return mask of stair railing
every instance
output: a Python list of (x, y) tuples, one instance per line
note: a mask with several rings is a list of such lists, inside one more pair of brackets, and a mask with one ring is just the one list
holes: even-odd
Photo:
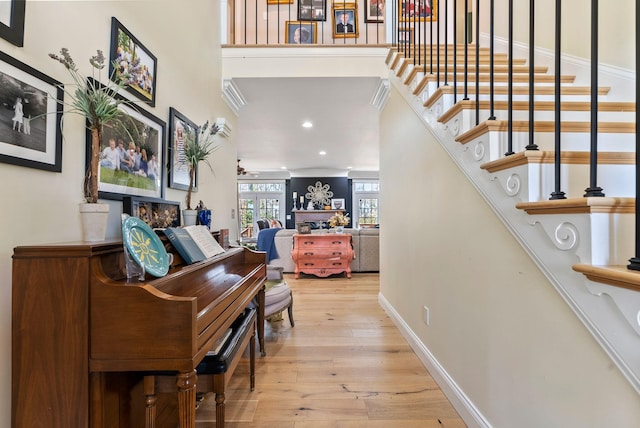
[(554, 157), (554, 181), (555, 189), (549, 200), (566, 199), (565, 193), (561, 189), (561, 8), (561, 0), (555, 0), (555, 42), (554, 59), (555, 65), (554, 69), (555, 75), (555, 116), (554, 131), (555, 143), (554, 148), (555, 152)]
[(528, 116), (529, 120), (528, 127), (529, 134), (528, 145), (524, 148), (527, 150), (538, 150), (538, 146), (535, 144), (534, 125), (535, 101), (535, 51), (535, 0), (530, 0), (529, 21), (529, 107)]
[[(635, 180), (635, 243), (635, 255), (629, 260), (630, 262), (627, 268), (633, 270), (640, 271), (640, 182), (640, 173), (638, 170), (640, 166), (640, 85), (636, 84), (635, 119), (636, 152), (635, 157), (636, 164), (635, 171), (636, 175)], [(636, 7), (635, 28), (635, 44), (636, 52), (635, 51), (636, 82), (638, 80), (640, 67), (640, 8)]]

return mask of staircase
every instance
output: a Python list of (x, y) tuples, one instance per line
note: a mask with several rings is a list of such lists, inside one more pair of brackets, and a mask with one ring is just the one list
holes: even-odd
[[(561, 76), (560, 173), (562, 190), (567, 199), (549, 200), (555, 189), (555, 78), (546, 67), (537, 65), (534, 70), (534, 112), (529, 111), (529, 70), (526, 59), (514, 58), (511, 114), (508, 110), (507, 55), (500, 53), (495, 55), (493, 80), (489, 76), (488, 49), (480, 49), (478, 75), (476, 88), (475, 47), (469, 46), (468, 74), (464, 73), (461, 46), (457, 47), (456, 71), (453, 65), (453, 47), (427, 47), (420, 52), (391, 48), (387, 57), (390, 80), (506, 226), (536, 263), (576, 315), (608, 354), (636, 390), (640, 394), (640, 273), (626, 269), (629, 259), (635, 256), (635, 146), (635, 102), (611, 99), (609, 87), (598, 87), (598, 185), (604, 189), (606, 197), (582, 197), (589, 186), (590, 116), (590, 87), (576, 84), (576, 76)], [(441, 63), (439, 67), (417, 63), (416, 57), (427, 63), (438, 51), (441, 62), (446, 57), (447, 64)], [(490, 80), (494, 82), (493, 111), (491, 110)], [(506, 156), (510, 138), (513, 154)], [(534, 143), (538, 150), (529, 150)], [(487, 120), (493, 114), (496, 120)]]

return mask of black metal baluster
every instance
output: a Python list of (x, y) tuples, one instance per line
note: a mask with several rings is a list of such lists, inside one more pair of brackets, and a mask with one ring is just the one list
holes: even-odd
[(469, 100), (468, 95), (468, 52), (469, 34), (468, 4), (469, 0), (465, 0), (464, 15), (465, 22), (464, 25), (464, 96), (463, 100)]
[(453, 59), (453, 86), (454, 100), (454, 104), (457, 103), (457, 1), (454, 1), (453, 8)]
[(495, 17), (494, 0), (490, 0), (490, 52), (489, 56), (490, 66), (490, 86), (489, 90), (490, 104), (490, 114), (488, 120), (495, 120), (496, 118), (494, 112), (494, 51), (495, 21)]
[(438, 3), (436, 10), (436, 22), (437, 20), (436, 29), (436, 43), (437, 47), (436, 56), (437, 54), (436, 63), (436, 71), (437, 69), (436, 76), (437, 82), (436, 87), (439, 88), (440, 84), (440, 6)]
[(513, 0), (509, 0), (508, 7), (508, 34), (508, 101), (508, 147), (505, 156), (508, 156), (514, 154), (513, 147), (513, 6), (514, 8)]
[(591, 0), (591, 84), (591, 100), (590, 113), (591, 117), (590, 132), (590, 185), (585, 191), (584, 197), (604, 197), (603, 189), (597, 186), (597, 165), (598, 143), (598, 0)]
[(538, 146), (534, 143), (534, 124), (535, 102), (534, 98), (535, 96), (535, 68), (534, 64), (535, 48), (535, 0), (530, 0), (529, 45), (529, 125), (529, 140), (528, 145), (524, 148), (527, 150), (538, 150)]
[(475, 48), (476, 55), (475, 64), (476, 68), (475, 73), (475, 94), (476, 100), (475, 109), (476, 117), (475, 124), (478, 125), (479, 123), (479, 107), (480, 103), (479, 98), (479, 70), (480, 66), (479, 61), (479, 11), (480, 9), (479, 4), (480, 0), (476, 0), (476, 35), (475, 39), (476, 49)]
[(444, 78), (444, 86), (448, 86), (448, 74), (449, 70), (448, 63), (448, 3), (449, 2), (445, 1), (444, 16), (444, 32), (445, 30), (444, 38), (445, 36), (444, 43), (444, 68), (445, 66), (444, 73), (445, 77)]
[(429, 23), (430, 27), (430, 74), (433, 74), (433, 4), (432, 2), (431, 6)]
[(555, 156), (554, 160), (555, 184), (555, 190), (551, 195), (550, 200), (566, 199), (565, 193), (561, 191), (561, 102), (561, 81), (560, 77), (561, 69), (561, 0), (555, 0), (555, 71)]
[[(635, 184), (636, 188), (635, 203), (635, 256), (630, 259), (630, 263), (626, 268), (633, 270), (640, 271), (640, 183), (640, 98), (640, 85), (636, 84), (636, 105), (635, 109), (636, 115), (635, 119), (636, 123), (635, 135), (636, 137), (636, 155)], [(636, 70), (636, 82), (640, 76), (640, 8), (636, 7), (635, 46)]]

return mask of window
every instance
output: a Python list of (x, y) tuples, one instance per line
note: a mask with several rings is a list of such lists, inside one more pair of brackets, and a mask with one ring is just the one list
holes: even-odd
[(258, 232), (257, 221), (263, 219), (275, 219), (284, 224), (285, 181), (255, 182), (242, 181), (238, 183), (238, 187), (239, 197), (238, 201), (239, 207), (239, 219), (242, 239), (248, 239), (255, 238)]
[(378, 180), (360, 181), (353, 180), (353, 198), (354, 202), (353, 207), (354, 227), (371, 227), (379, 225), (379, 184)]

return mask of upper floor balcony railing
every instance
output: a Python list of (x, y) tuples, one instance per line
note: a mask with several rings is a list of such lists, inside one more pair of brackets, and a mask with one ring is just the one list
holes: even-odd
[[(383, 0), (355, 0), (349, 1), (311, 0), (240, 0), (236, 2), (223, 3), (223, 13), (226, 6), (228, 19), (222, 33), (223, 37), (222, 43), (230, 46), (299, 45), (323, 46), (356, 45), (372, 45), (376, 46), (395, 44), (396, 37), (397, 3)], [(431, 3), (427, 0), (418, 0), (423, 3)]]

